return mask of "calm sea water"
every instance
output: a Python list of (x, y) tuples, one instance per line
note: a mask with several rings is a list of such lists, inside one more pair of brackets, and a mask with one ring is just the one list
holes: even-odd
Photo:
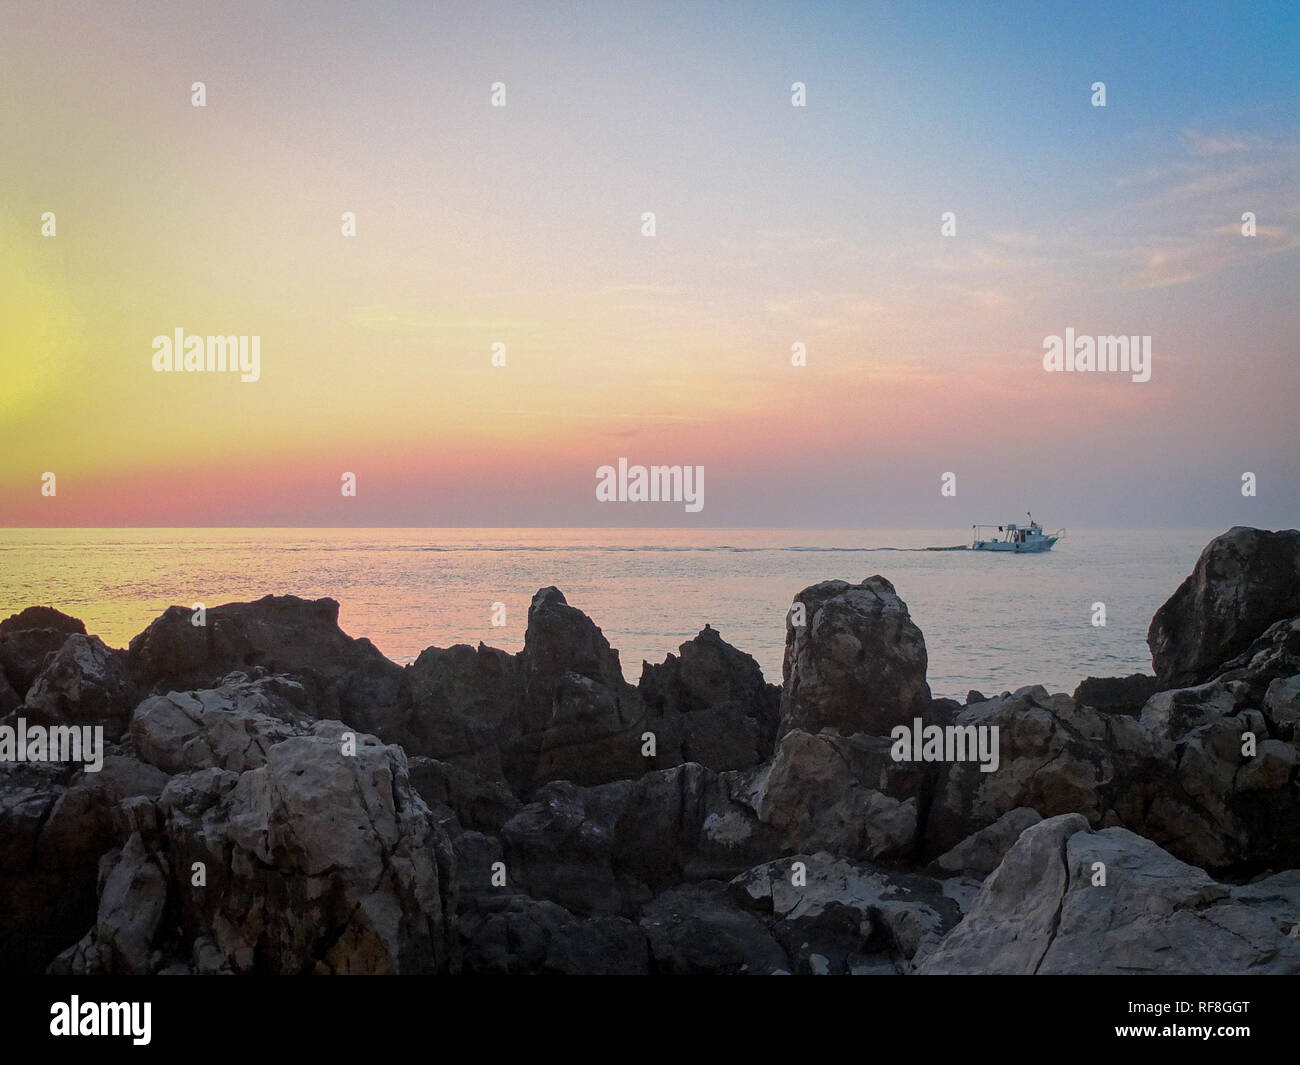
[[(972, 686), (990, 694), (1031, 682), (1070, 692), (1083, 676), (1151, 672), (1145, 637), (1151, 615), (1190, 571), (1202, 547), (1220, 530), (1072, 531), (1050, 554), (1020, 556), (922, 549), (967, 542), (955, 531), (829, 531), (538, 529), (48, 530), (0, 529), (0, 617), (41, 602), (78, 616), (110, 645), (122, 647), (168, 606), (250, 600), (269, 593), (334, 598), (341, 603), (340, 624), (352, 636), (366, 636), (397, 663), (409, 662), (425, 647), (482, 641), (514, 652), (522, 646), (528, 603), (537, 588), (553, 584), (602, 628), (634, 684), (643, 660), (657, 662), (709, 622), (730, 642), (756, 658), (768, 680), (780, 683), (785, 614), (795, 593), (828, 577), (856, 582), (879, 572), (894, 584), (926, 638), (934, 694), (962, 698)], [(494, 602), (506, 604), (506, 627), (491, 626)], [(1093, 603), (1105, 603), (1106, 627), (1091, 625)]]

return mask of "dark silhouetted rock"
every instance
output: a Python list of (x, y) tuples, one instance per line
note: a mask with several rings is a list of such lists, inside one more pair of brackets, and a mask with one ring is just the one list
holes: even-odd
[(158, 796), (167, 780), (167, 774), (127, 756), (109, 753), (97, 773), (80, 772), (68, 764), (0, 763), (0, 900), (0, 968), (7, 972), (38, 973), (44, 971), (56, 955), (79, 939), (95, 918), (97, 871), (101, 854), (120, 844), (112, 811), (121, 800), (137, 795)]
[(669, 654), (661, 665), (644, 664), (639, 690), (647, 712), (646, 728), (655, 734), (657, 753), (650, 769), (695, 761), (716, 771), (748, 768), (771, 757), (778, 722), (780, 689), (765, 682), (756, 660), (725, 642), (717, 631), (707, 625), (695, 638), (680, 645), (678, 656)]
[(255, 667), (299, 678), (310, 697), (313, 718), (334, 718), (400, 743), (400, 737), (392, 734), (404, 703), (408, 703), (403, 669), (387, 659), (366, 639), (351, 639), (338, 626), (339, 603), (331, 599), (306, 600), (293, 596), (267, 596), (255, 602), (228, 604), (207, 609), (205, 626), (192, 625), (193, 611), (173, 606), (130, 642), (130, 663), (142, 691), (157, 693), (213, 688), (232, 671), (250, 671)]
[(682, 881), (729, 877), (774, 853), (770, 837), (753, 812), (753, 773), (715, 774), (696, 763), (583, 789), (565, 781), (547, 784), (503, 827), (501, 835), (506, 861), (514, 887), (535, 897), (550, 899), (576, 913), (615, 913), (631, 917), (654, 894)]
[(410, 708), (401, 715), (402, 727), (389, 732), (413, 752), (450, 762), (480, 777), (505, 781), (518, 794), (525, 795), (538, 785), (557, 778), (592, 784), (641, 775), (649, 766), (641, 751), (644, 711), (637, 690), (623, 680), (618, 656), (600, 631), (581, 611), (569, 606), (557, 588), (540, 589), (530, 604), (524, 649), (515, 656), (487, 647), (428, 648), (409, 669)]
[[(43, 667), (47, 656), (59, 650), (70, 635), (86, 635), (84, 623), (49, 607), (32, 606), (0, 622), (0, 670), (20, 702)], [(0, 695), (0, 705), (5, 700)]]
[(0, 670), (0, 719), (21, 705), (22, 701), (21, 696), (13, 689), (4, 673)]
[(530, 604), (522, 659), (524, 672), (524, 702), (526, 719), (544, 721), (535, 784), (558, 779), (587, 785), (640, 775), (647, 767), (640, 748), (645, 713), (637, 691), (623, 679), (617, 651), (611, 648), (603, 633), (584, 613), (568, 605), (562, 593), (553, 587), (540, 590)]
[(66, 634), (87, 634), (84, 622), (47, 606), (30, 606), (0, 622), (0, 636), (28, 630), (54, 630)]
[(480, 644), (477, 650), (463, 644), (444, 649), (432, 648), (424, 650), (407, 670), (412, 704), (400, 732), (409, 753), (431, 756), (456, 765), (479, 777), (507, 781), (520, 790), (530, 784), (535, 772), (543, 720), (527, 720), (523, 703), (522, 668), (516, 656)]
[(519, 895), (504, 894), (461, 919), (461, 932), (464, 939), (464, 971), (479, 974), (644, 975), (650, 970), (646, 937), (631, 920), (617, 916), (576, 917), (555, 903)]
[(1126, 677), (1086, 678), (1076, 688), (1073, 698), (1077, 705), (1084, 706), (1106, 713), (1118, 713), (1136, 715), (1145, 703), (1161, 686), (1159, 680), (1152, 676), (1134, 673)]
[(505, 822), (519, 810), (521, 803), (505, 785), (497, 781), (482, 778), (461, 767), (434, 759), (417, 756), (409, 760), (412, 785), (430, 806), (445, 806), (455, 814), (460, 824), (466, 829), (498, 834)]
[(720, 881), (703, 881), (671, 888), (647, 903), (641, 910), (640, 927), (648, 938), (657, 973), (675, 975), (762, 975), (790, 971), (790, 963), (786, 953), (769, 931), (763, 920), (737, 903), (726, 884)]

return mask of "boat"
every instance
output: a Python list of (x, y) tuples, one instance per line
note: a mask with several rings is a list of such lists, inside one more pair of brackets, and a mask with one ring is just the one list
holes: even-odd
[[(1012, 523), (973, 525), (973, 541), (970, 550), (1024, 553), (1038, 553), (1048, 551), (1065, 535), (1066, 530), (1062, 528), (1051, 534), (1044, 534), (1041, 525), (1035, 521), (1030, 512), (1028, 526)], [(996, 536), (990, 530), (996, 530)]]

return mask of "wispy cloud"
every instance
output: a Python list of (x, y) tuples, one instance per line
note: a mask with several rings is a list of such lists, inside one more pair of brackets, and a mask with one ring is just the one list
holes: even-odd
[(1258, 140), (1240, 133), (1230, 133), (1210, 134), (1198, 129), (1189, 128), (1182, 130), (1182, 134), (1194, 153), (1202, 155), (1215, 155), (1246, 151)]

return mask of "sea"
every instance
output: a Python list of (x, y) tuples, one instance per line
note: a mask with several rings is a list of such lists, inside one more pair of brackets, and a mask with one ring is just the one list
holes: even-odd
[(253, 600), (270, 593), (337, 599), (340, 624), (349, 635), (369, 638), (389, 659), (408, 664), (426, 647), (481, 642), (513, 652), (522, 648), (530, 599), (539, 588), (555, 585), (600, 627), (619, 654), (626, 679), (636, 684), (643, 662), (657, 663), (708, 624), (757, 661), (769, 682), (781, 683), (786, 614), (796, 592), (823, 579), (857, 582), (877, 573), (891, 580), (926, 639), (932, 693), (963, 700), (971, 688), (990, 695), (1031, 683), (1070, 693), (1083, 677), (1152, 672), (1145, 637), (1152, 615), (1190, 572), (1205, 543), (1224, 530), (1070, 530), (1050, 553), (1023, 555), (947, 550), (969, 544), (969, 534), (958, 530), (486, 529), (214, 529), (0, 529), (0, 619), (32, 604), (50, 605), (80, 618), (110, 646), (123, 647), (169, 605), (194, 606)]

